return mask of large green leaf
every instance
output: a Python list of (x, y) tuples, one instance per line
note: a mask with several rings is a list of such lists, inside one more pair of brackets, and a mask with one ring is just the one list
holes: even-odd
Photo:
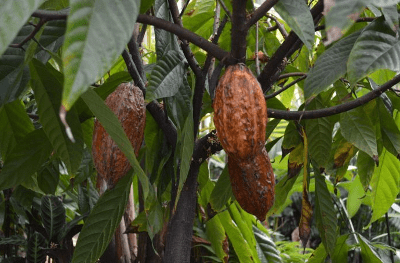
[(0, 190), (2, 190), (16, 186), (26, 180), (37, 171), (49, 156), (52, 150), (52, 146), (47, 137), (41, 128), (30, 133), (26, 136), (13, 148), (4, 164), (3, 168), (0, 174)]
[(67, 117), (67, 120), (74, 136), (75, 142), (73, 142), (69, 139), (64, 126), (61, 121), (58, 114), (60, 107), (62, 84), (59, 80), (62, 80), (62, 74), (55, 70), (47, 67), (34, 58), (30, 66), (32, 76), (31, 83), (32, 89), (34, 90), (35, 96), (38, 106), (38, 112), (43, 129), (51, 142), (58, 155), (66, 165), (69, 172), (71, 173), (75, 173), (81, 163), (83, 147), (83, 138), (82, 131), (78, 116), (74, 108), (71, 110)]
[(257, 243), (257, 251), (258, 255), (261, 260), (261, 262), (281, 263), (282, 261), (281, 256), (280, 258), (279, 252), (276, 248), (274, 241), (262, 231), (256, 227), (254, 225), (253, 228), (255, 239)]
[(377, 158), (378, 154), (376, 139), (375, 128), (371, 120), (367, 117), (365, 112), (361, 106), (352, 110), (340, 114), (340, 125), (341, 133), (346, 140), (351, 143), (361, 150), (365, 152), (370, 156), (375, 159)]
[(226, 239), (225, 231), (223, 226), (218, 216), (214, 216), (214, 217), (206, 222), (206, 234), (208, 239), (211, 243), (211, 245), (215, 252), (218, 258), (223, 262), (225, 257), (225, 260), (228, 256), (226, 252), (223, 248), (224, 242)]
[(306, 46), (311, 51), (314, 41), (314, 36), (315, 32), (313, 19), (309, 8), (305, 1), (289, 0), (282, 0), (277, 2), (277, 3), (274, 7), (279, 14), (288, 24)]
[(374, 172), (375, 167), (375, 163), (374, 161), (369, 155), (362, 151), (359, 151), (357, 159), (357, 163), (358, 173), (360, 177), (360, 181), (362, 184), (365, 190), (368, 189), (370, 181)]
[(182, 21), (185, 28), (205, 38), (209, 38), (212, 34), (215, 11), (215, 1), (211, 0), (202, 0), (200, 1), (191, 1), (186, 9), (185, 13), (182, 17)]
[(49, 241), (54, 239), (58, 234), (64, 225), (65, 223), (65, 217), (66, 217), (64, 205), (63, 204), (59, 197), (50, 195), (46, 195), (41, 198), (41, 216), (43, 223), (43, 225), (47, 233)]
[[(333, 124), (328, 117), (312, 119), (306, 121), (306, 133), (308, 137), (308, 141), (309, 143), (308, 147), (310, 156), (312, 160), (316, 162), (319, 168), (326, 167), (327, 162), (326, 153), (330, 153), (332, 142), (332, 138)], [(316, 96), (310, 103), (307, 108), (313, 110), (324, 108), (321, 96)]]
[(16, 36), (19, 30), (29, 18), (33, 12), (37, 9), (44, 0), (4, 0), (0, 2), (0, 57), (8, 46)]
[[(362, 199), (365, 195), (365, 192), (362, 185), (360, 180), (360, 176), (355, 176), (355, 177), (351, 183), (348, 193), (348, 198), (346, 203), (346, 207), (349, 215), (349, 218), (352, 218), (358, 211), (362, 203)], [(369, 159), (370, 157), (366, 155)], [(360, 151), (359, 154), (361, 153)]]
[(123, 214), (125, 210), (128, 199), (132, 181), (132, 177), (130, 172), (117, 183), (114, 189), (108, 190), (101, 196), (89, 216), (86, 220), (78, 239), (72, 260), (72, 263), (84, 263), (88, 262), (92, 263), (97, 262), (98, 258), (102, 255), (111, 240), (113, 235), (121, 220)]
[(220, 211), (225, 208), (225, 206), (230, 199), (235, 197), (233, 197), (229, 175), (228, 168), (226, 164), (225, 167), (222, 172), (211, 194), (210, 199), (210, 203), (212, 208), (216, 211)]
[(121, 151), (123, 152), (129, 161), (134, 170), (135, 174), (138, 175), (140, 181), (143, 189), (144, 199), (146, 199), (149, 192), (149, 182), (147, 177), (136, 158), (134, 150), (117, 117), (106, 105), (96, 92), (90, 89), (83, 94), (82, 93), (82, 98), (100, 122), (107, 132), (116, 143)]
[(370, 223), (374, 222), (387, 212), (393, 203), (394, 203), (395, 199), (399, 192), (400, 172), (400, 161), (393, 155), (384, 149), (379, 159), (379, 167), (375, 169), (374, 173), (371, 180), (372, 194), (371, 192), (372, 202), (372, 208), (373, 212), (372, 217)]
[(363, 262), (374, 263), (379, 263), (383, 262), (376, 250), (368, 240), (360, 234), (357, 233), (358, 238), (360, 243), (361, 253), (361, 257), (362, 255)]
[(0, 109), (0, 151), (2, 159), (5, 160), (7, 155), (18, 142), (30, 132), (34, 130), (33, 124), (27, 115), (24, 106), (22, 102), (18, 100), (13, 101), (15, 102), (8, 103), (4, 105)]
[(247, 243), (235, 222), (232, 219), (228, 211), (223, 211), (225, 212), (222, 212), (217, 215), (225, 229), (225, 230), (234, 249), (241, 263), (254, 262), (252, 256), (251, 249), (249, 248), (249, 244)]
[(386, 23), (382, 17), (372, 22), (364, 29), (354, 45), (348, 59), (347, 66), (349, 81), (353, 84), (363, 77), (372, 72), (379, 69), (389, 69), (395, 71), (400, 71), (400, 41), (387, 22)]
[(90, 84), (96, 81), (103, 76), (106, 71), (112, 66), (114, 61), (119, 57), (125, 46), (132, 34), (137, 16), (139, 12), (140, 0), (94, 0), (90, 1), (70, 0), (70, 10), (63, 49), (63, 60), (65, 76), (62, 103), (66, 110), (70, 109), (79, 96), (87, 90)]
[(399, 124), (400, 116), (399, 112), (396, 112), (393, 117), (392, 117), (382, 101), (380, 99), (376, 102), (378, 103), (378, 107), (380, 123), (383, 144), (388, 151), (399, 158), (400, 158), (400, 133), (399, 129), (396, 124), (395, 119)]
[(178, 52), (171, 50), (166, 53), (162, 59), (158, 61), (156, 67), (152, 71), (151, 78), (146, 93), (146, 101), (150, 102), (151, 101), (160, 98), (170, 97), (176, 94), (183, 83), (184, 77), (185, 67), (185, 63), (180, 56)]
[(324, 246), (330, 255), (333, 255), (336, 243), (336, 236), (337, 221), (335, 209), (332, 200), (331, 195), (328, 189), (326, 184), (325, 179), (318, 171), (318, 169), (314, 169), (315, 177), (315, 208), (316, 224), (320, 234)]
[(356, 32), (342, 39), (336, 43), (322, 54), (316, 61), (314, 66), (309, 72), (305, 81), (304, 88), (304, 92), (306, 99), (317, 95), (321, 92), (325, 90), (333, 83), (346, 73), (346, 65), (348, 57), (352, 49), (355, 42), (360, 34), (360, 32)]
[(25, 89), (30, 77), (29, 70), (28, 66), (24, 64), (25, 58), (25, 53), (22, 49), (9, 48), (0, 58), (0, 107), (4, 104), (12, 101), (18, 98)]

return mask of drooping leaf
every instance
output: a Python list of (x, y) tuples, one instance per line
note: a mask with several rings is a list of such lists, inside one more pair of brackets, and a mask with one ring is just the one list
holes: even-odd
[(223, 211), (225, 212), (222, 212), (217, 215), (219, 218), (223, 226), (236, 253), (240, 261), (240, 262), (245, 263), (249, 262), (250, 263), (254, 262), (251, 253), (248, 243), (245, 240), (242, 234), (232, 219), (228, 211)]
[(63, 49), (63, 62), (65, 77), (62, 99), (62, 104), (68, 112), (79, 96), (87, 90), (90, 84), (96, 81), (103, 76), (113, 63), (120, 55), (132, 34), (137, 16), (139, 12), (140, 0), (124, 0), (120, 1), (114, 0), (98, 0), (90, 1), (70, 0), (70, 11), (67, 23), (67, 27)]
[(337, 182), (344, 176), (346, 172), (351, 159), (354, 157), (358, 150), (353, 144), (349, 142), (344, 138), (340, 130), (336, 132), (334, 137), (330, 154), (329, 165), (329, 169), (332, 169), (332, 174), (335, 174)]
[[(362, 185), (360, 180), (360, 176), (355, 176), (353, 180), (349, 189), (348, 200), (347, 198), (346, 207), (350, 218), (351, 218), (357, 213), (362, 203), (362, 199), (365, 195), (365, 192)], [(360, 154), (362, 152), (359, 152), (359, 156)]]
[(178, 130), (182, 130), (184, 126), (190, 112), (191, 112), (192, 106), (191, 97), (192, 99), (192, 91), (186, 78), (184, 76), (183, 81), (177, 91), (172, 97), (168, 97), (164, 100), (166, 104), (169, 118), (173, 121)]
[(290, 152), (288, 160), (288, 171), (287, 175), (288, 179), (292, 178), (298, 175), (302, 168), (304, 164), (304, 158), (303, 153), (304, 155), (304, 148), (303, 143), (301, 143), (297, 146)]
[(38, 172), (37, 175), (37, 180), (39, 188), (45, 193), (48, 194), (52, 194), (54, 195), (58, 185), (59, 179), (59, 162), (57, 161), (52, 161), (43, 166)]
[(226, 237), (224, 228), (218, 216), (214, 216), (214, 217), (206, 222), (206, 232), (208, 239), (211, 243), (211, 245), (215, 252), (218, 258), (222, 261), (228, 257), (227, 253), (224, 251), (223, 247), (225, 240), (226, 242)]
[(349, 142), (355, 145), (356, 147), (365, 152), (370, 156), (376, 160), (378, 155), (377, 147), (375, 130), (374, 126), (371, 121), (366, 115), (362, 107), (358, 107), (347, 112), (340, 113), (340, 126), (341, 132), (344, 138)]
[(75, 109), (71, 110), (67, 117), (69, 125), (74, 136), (75, 142), (71, 142), (59, 117), (58, 112), (60, 107), (62, 84), (59, 79), (62, 79), (62, 74), (55, 70), (51, 70), (35, 59), (33, 59), (30, 68), (32, 76), (31, 83), (32, 88), (35, 94), (35, 98), (38, 104), (38, 110), (40, 121), (43, 126), (43, 129), (51, 142), (55, 150), (58, 155), (66, 165), (69, 172), (74, 174), (78, 168), (81, 161), (83, 148), (83, 138), (82, 131), (79, 119)]
[(162, 230), (163, 226), (164, 217), (163, 216), (163, 211), (160, 202), (156, 201), (155, 201), (150, 208), (148, 212), (147, 221), (147, 231), (151, 240), (153, 240), (154, 236), (160, 231)]
[(314, 263), (324, 263), (326, 258), (328, 255), (326, 251), (323, 243), (321, 242), (319, 245), (313, 252), (309, 258), (307, 262)]
[(178, 52), (170, 50), (166, 53), (162, 59), (158, 61), (157, 66), (153, 69), (149, 85), (147, 89), (146, 96), (146, 101), (150, 102), (151, 101), (160, 98), (170, 97), (176, 94), (183, 83), (185, 67), (185, 63), (180, 56)]
[(314, 42), (314, 36), (315, 32), (313, 19), (309, 8), (306, 3), (306, 2), (294, 0), (282, 0), (277, 3), (274, 7), (281, 17), (287, 22), (290, 27), (297, 35), (302, 41), (309, 50), (311, 50)]
[(383, 103), (380, 99), (376, 102), (378, 103), (378, 107), (380, 123), (383, 144), (387, 150), (395, 156), (400, 159), (400, 132), (398, 127), (396, 124), (395, 120), (400, 120), (400, 115), (397, 111), (392, 118), (390, 114)]
[(380, 156), (379, 161), (379, 167), (376, 168), (372, 177), (371, 182), (372, 191), (371, 195), (372, 199), (372, 208), (373, 212), (372, 217), (370, 223), (374, 222), (387, 212), (394, 201), (399, 192), (398, 186), (400, 181), (400, 161), (396, 157), (386, 150), (384, 149)]
[(13, 101), (4, 105), (0, 109), (0, 151), (2, 159), (6, 160), (7, 156), (16, 144), (19, 141), (30, 132), (32, 132), (34, 129), (33, 125), (26, 113), (22, 102), (18, 100)]
[[(330, 152), (332, 143), (332, 139), (333, 123), (331, 123), (330, 119), (326, 117), (321, 118), (306, 120), (306, 132), (309, 140), (309, 150), (310, 158), (318, 164), (318, 168), (326, 167), (327, 162), (326, 153)], [(317, 96), (310, 102), (308, 106), (310, 110), (314, 110), (324, 108), (321, 96)]]
[(7, 102), (11, 102), (19, 98), (22, 93), (25, 89), (30, 77), (29, 70), (28, 66), (24, 63), (25, 59), (25, 53), (22, 49), (8, 48), (5, 52), (0, 58), (0, 107)]
[(52, 150), (52, 146), (47, 137), (41, 128), (30, 133), (26, 136), (13, 148), (4, 164), (3, 168), (0, 174), (0, 190), (10, 188), (22, 183), (22, 182), (26, 180), (37, 171), (49, 156)]
[(324, 177), (319, 173), (318, 169), (314, 169), (316, 186), (315, 184), (315, 207), (316, 223), (324, 246), (330, 255), (332, 256), (334, 252), (336, 243), (336, 233), (337, 223), (336, 214), (330, 193), (327, 187)]
[(27, 261), (30, 263), (44, 263), (46, 260), (46, 253), (44, 249), (42, 249), (46, 247), (46, 242), (45, 237), (41, 234), (35, 231), (29, 239), (28, 242)]
[(331, 255), (332, 259), (332, 262), (347, 262), (348, 260), (349, 245), (346, 242), (349, 236), (349, 234), (346, 234), (341, 236), (336, 239), (336, 243), (335, 245), (333, 254)]
[(143, 188), (144, 199), (146, 199), (149, 192), (149, 182), (147, 177), (136, 158), (134, 150), (117, 117), (106, 105), (102, 99), (94, 91), (89, 89), (88, 91), (82, 94), (82, 98), (100, 122), (107, 132), (116, 143), (121, 150), (125, 155), (129, 161), (134, 170), (134, 173), (138, 176)]
[(354, 84), (361, 78), (374, 71), (380, 69), (389, 69), (395, 71), (400, 70), (400, 59), (398, 58), (400, 53), (400, 42), (387, 22), (385, 22), (383, 18), (379, 18), (370, 23), (362, 32), (356, 42), (349, 56), (347, 64), (347, 69), (350, 83)]
[(0, 35), (0, 57), (17, 34), (20, 28), (24, 25), (31, 15), (40, 5), (44, 0), (5, 0), (0, 3), (0, 32), (2, 32)]
[(233, 198), (233, 195), (229, 176), (228, 167), (226, 164), (225, 167), (222, 172), (211, 194), (210, 198), (210, 202), (212, 209), (218, 212), (225, 208), (225, 206), (229, 200)]
[(285, 131), (284, 138), (282, 144), (282, 158), (291, 151), (298, 145), (302, 142), (301, 137), (295, 123), (293, 121), (289, 121)]
[(361, 254), (363, 261), (368, 262), (375, 263), (379, 263), (383, 262), (376, 250), (368, 240), (364, 237), (361, 234), (357, 233), (358, 238), (360, 242)]
[(276, 246), (273, 240), (262, 231), (256, 227), (254, 226), (253, 225), (253, 230), (256, 241), (258, 257), (260, 258), (261, 262), (281, 263), (282, 261), (279, 252), (276, 248)]
[(58, 196), (44, 195), (41, 200), (41, 216), (43, 223), (43, 225), (47, 233), (49, 240), (53, 240), (57, 236), (64, 225), (66, 216), (64, 206), (62, 202)]
[(363, 151), (359, 151), (358, 155), (357, 162), (358, 173), (360, 177), (360, 181), (365, 191), (369, 188), (370, 181), (374, 172), (375, 167), (375, 163), (373, 159)]
[(356, 32), (340, 40), (318, 57), (313, 68), (309, 72), (305, 80), (304, 87), (304, 92), (305, 98), (309, 98), (317, 95), (328, 88), (332, 84), (342, 76), (346, 73), (347, 68), (346, 63), (354, 44), (359, 36), (361, 32)]
[(88, 262), (92, 263), (96, 262), (106, 249), (116, 229), (119, 224), (126, 207), (132, 182), (132, 178), (131, 174), (128, 174), (118, 182), (114, 189), (106, 191), (99, 199), (85, 223), (80, 233), (72, 259), (72, 263), (81, 263)]

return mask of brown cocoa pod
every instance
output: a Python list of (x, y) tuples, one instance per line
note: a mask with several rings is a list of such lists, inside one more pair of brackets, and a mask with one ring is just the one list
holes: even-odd
[[(146, 109), (142, 91), (131, 83), (123, 83), (118, 86), (114, 92), (109, 95), (105, 101), (106, 104), (116, 115), (121, 123), (123, 128), (135, 151), (137, 157), (143, 140), (146, 116)], [(98, 173), (97, 182), (98, 189), (105, 190), (104, 188), (112, 188), (129, 170), (131, 166), (128, 160), (111, 137), (105, 130), (103, 126), (95, 119), (92, 147), (92, 154), (95, 167)]]
[(213, 105), (214, 111), (214, 121), (218, 136), (222, 146), (228, 155), (238, 160), (243, 160), (251, 158), (261, 151), (265, 143), (265, 133), (267, 122), (267, 108), (265, 99), (259, 83), (250, 70), (243, 64), (230, 65), (219, 81), (215, 94)]
[(232, 187), (232, 191), (236, 199), (242, 208), (247, 212), (256, 216), (260, 221), (264, 221), (267, 213), (274, 203), (275, 189), (274, 191), (275, 183), (275, 178), (271, 164), (266, 150), (263, 148), (255, 157), (246, 161), (239, 161), (228, 155), (228, 169)]

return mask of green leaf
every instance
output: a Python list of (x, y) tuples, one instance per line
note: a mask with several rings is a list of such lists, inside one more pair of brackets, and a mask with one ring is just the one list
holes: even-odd
[(168, 116), (174, 123), (178, 130), (182, 130), (184, 126), (188, 116), (191, 111), (192, 107), (192, 92), (185, 76), (177, 92), (171, 97), (165, 98), (165, 102), (167, 107), (168, 112)]
[(334, 251), (332, 255), (332, 262), (346, 262), (348, 261), (348, 257), (349, 247), (346, 242), (349, 236), (349, 234), (345, 234), (337, 238)]
[(266, 139), (268, 139), (273, 132), (280, 122), (282, 120), (278, 119), (274, 119), (270, 121), (269, 121), (267, 126), (266, 129)]
[(180, 149), (176, 148), (179, 152), (174, 155), (179, 156), (180, 160), (179, 183), (177, 192), (176, 205), (179, 199), (180, 194), (189, 172), (190, 166), (192, 159), (193, 150), (194, 146), (193, 123), (193, 116), (191, 111), (186, 120), (183, 130), (179, 132), (178, 136), (179, 140)]
[(200, 1), (194, 1), (190, 3), (186, 9), (185, 15), (182, 16), (182, 20), (184, 27), (193, 32), (203, 37), (207, 38), (212, 35), (213, 26), (212, 25), (214, 21), (215, 9), (215, 1), (211, 0), (204, 0)]
[(228, 167), (226, 164), (225, 167), (222, 172), (211, 194), (210, 198), (210, 202), (212, 209), (218, 212), (225, 208), (229, 200), (234, 198), (233, 195), (229, 176)]
[[(332, 144), (333, 123), (331, 123), (330, 119), (326, 117), (321, 118), (306, 120), (306, 133), (308, 137), (308, 141), (309, 143), (308, 147), (310, 156), (312, 160), (316, 162), (319, 168), (326, 167), (327, 163), (326, 153), (330, 152)], [(321, 96), (318, 96), (312, 100), (308, 106), (310, 110), (314, 110), (324, 108)]]
[[(58, 60), (59, 59), (58, 55), (53, 52), (57, 52), (62, 45), (64, 40), (64, 36), (66, 27), (66, 20), (56, 20), (54, 21), (50, 21), (45, 24), (43, 31), (40, 36), (39, 43), (45, 50), (40, 49), (42, 48), (37, 48), (35, 57), (40, 61), (45, 64), (48, 60), (56, 55)], [(62, 62), (58, 65), (62, 66)], [(61, 62), (61, 58), (58, 62), (57, 63)]]
[(131, 36), (134, 29), (136, 19), (139, 12), (140, 0), (97, 0), (89, 1), (71, 0), (65, 40), (63, 47), (63, 63), (65, 75), (62, 103), (66, 110), (70, 110), (72, 106), (79, 96), (87, 90), (89, 85), (102, 77), (120, 55)]
[(178, 52), (170, 50), (161, 60), (160, 59), (157, 63), (156, 67), (152, 71), (151, 78), (146, 93), (146, 101), (150, 102), (151, 101), (160, 98), (170, 97), (176, 94), (183, 83), (184, 77), (185, 67), (185, 63), (180, 56)]
[(380, 123), (382, 138), (384, 147), (391, 153), (398, 158), (400, 158), (400, 133), (399, 129), (396, 124), (395, 119), (399, 124), (400, 116), (399, 112), (396, 112), (393, 117), (390, 114), (381, 99), (377, 99), (379, 115)]
[(398, 186), (400, 181), (400, 161), (393, 155), (384, 149), (379, 159), (380, 166), (376, 168), (372, 177), (371, 182), (372, 191), (371, 195), (372, 199), (372, 208), (373, 212), (372, 217), (370, 223), (374, 222), (387, 212), (393, 203), (394, 203), (395, 199), (399, 192)]
[(62, 202), (58, 196), (44, 195), (41, 200), (41, 216), (43, 224), (48, 236), (48, 240), (55, 240), (52, 238), (56, 237), (64, 225), (65, 221), (66, 214), (65, 213), (65, 209)]
[(393, 5), (385, 7), (382, 7), (381, 11), (384, 16), (385, 20), (389, 25), (391, 29), (396, 33), (399, 28), (399, 15), (397, 11), (397, 7), (396, 4)]
[(43, 129), (51, 142), (58, 155), (66, 165), (69, 172), (73, 174), (78, 168), (82, 158), (83, 144), (83, 138), (82, 131), (78, 115), (74, 108), (69, 112), (67, 119), (76, 142), (71, 142), (59, 117), (58, 113), (60, 106), (62, 84), (59, 79), (62, 79), (62, 74), (56, 70), (48, 68), (34, 58), (30, 66), (32, 76), (31, 83), (32, 89), (34, 90), (35, 96), (38, 106), (38, 110), (40, 121), (43, 126)]
[(390, 27), (388, 23), (382, 18), (378, 18), (372, 22), (364, 29), (354, 45), (348, 59), (347, 66), (348, 75), (350, 83), (353, 84), (363, 77), (379, 69), (389, 69), (395, 71), (400, 71), (400, 61), (399, 57), (400, 49), (400, 42), (395, 33)]
[(140, 13), (143, 14), (147, 12), (149, 8), (153, 5), (155, 0), (141, 0), (140, 9)]
[(284, 138), (282, 144), (282, 149), (283, 153), (282, 158), (299, 144), (302, 142), (301, 137), (295, 123), (293, 121), (289, 121), (287, 126), (285, 130)]
[(8, 46), (16, 36), (19, 30), (29, 18), (34, 11), (39, 7), (43, 0), (5, 0), (0, 2), (0, 57)]
[[(156, 51), (157, 58), (160, 59), (169, 51), (172, 50), (180, 52), (180, 49), (178, 44), (177, 37), (173, 34), (161, 29), (155, 28)], [(166, 0), (156, 0), (154, 6), (154, 15), (158, 18), (163, 19), (167, 21), (172, 21), (168, 4)]]
[[(346, 207), (349, 215), (349, 218), (352, 218), (358, 211), (362, 203), (362, 199), (365, 195), (365, 192), (362, 185), (360, 180), (360, 176), (355, 176), (352, 182), (351, 183), (348, 193), (348, 198), (346, 203)], [(361, 153), (360, 151), (359, 154)]]
[(381, 263), (383, 262), (379, 255), (375, 249), (369, 241), (364, 237), (360, 234), (357, 233), (358, 239), (359, 237), (361, 252), (361, 254), (363, 261), (370, 263)]
[(301, 177), (299, 178), (297, 173), (295, 177), (288, 179), (287, 175), (281, 179), (275, 187), (275, 200), (273, 205), (267, 214), (267, 217), (276, 214), (280, 211), (284, 209), (286, 202), (290, 201), (289, 195), (293, 187), (298, 180), (296, 179), (298, 178), (301, 179)]
[[(52, 161), (54, 162), (50, 162), (44, 166), (38, 171), (37, 176), (37, 180), (39, 188), (45, 193), (48, 194), (52, 194), (54, 195), (58, 185), (59, 179), (59, 162), (57, 161)], [(76, 184), (76, 179), (75, 182)]]
[(254, 225), (253, 228), (255, 239), (257, 243), (257, 249), (258, 257), (260, 258), (261, 262), (281, 263), (282, 261), (281, 256), (280, 258), (279, 252), (276, 248), (274, 241), (262, 231), (256, 227)]
[(140, 181), (143, 189), (144, 199), (146, 199), (148, 195), (149, 191), (149, 182), (147, 177), (136, 158), (134, 150), (117, 117), (106, 105), (102, 99), (92, 90), (90, 89), (82, 95), (82, 98), (88, 106), (89, 108), (95, 115), (107, 132), (116, 143), (121, 151), (123, 152), (129, 161), (134, 170), (135, 174), (138, 175)]
[(358, 173), (360, 177), (360, 181), (362, 184), (365, 190), (369, 188), (370, 181), (374, 172), (375, 167), (375, 163), (374, 161), (369, 155), (362, 151), (359, 151), (358, 155), (357, 160)]
[(45, 237), (41, 234), (37, 232), (34, 232), (28, 241), (27, 254), (27, 262), (34, 263), (42, 263), (46, 261), (46, 252), (43, 248), (47, 247), (46, 246), (46, 242)]
[(365, 152), (370, 156), (375, 159), (376, 159), (378, 155), (376, 139), (375, 128), (370, 119), (367, 117), (365, 112), (361, 106), (352, 110), (340, 114), (340, 125), (341, 133), (346, 140), (354, 145), (361, 150)]
[(326, 251), (323, 243), (321, 242), (317, 248), (314, 251), (311, 255), (307, 262), (310, 263), (325, 263), (325, 260), (328, 255)]
[(326, 10), (328, 7), (328, 11), (325, 15), (326, 23), (327, 39), (328, 39), (325, 45), (328, 45), (342, 36), (344, 32), (346, 32), (359, 16), (359, 15), (362, 10), (366, 5), (363, 0), (356, 0), (352, 1), (342, 0), (337, 0), (330, 3), (332, 3), (330, 7), (326, 5), (324, 8)]
[(0, 245), (13, 245), (22, 246), (26, 246), (27, 242), (27, 241), (24, 236), (19, 235), (15, 235), (7, 238), (2, 238), (0, 241)]
[(313, 19), (309, 8), (305, 1), (289, 0), (282, 0), (277, 2), (277, 3), (274, 7), (279, 14), (287, 23), (290, 27), (297, 35), (303, 43), (307, 46), (308, 50), (311, 50), (314, 42), (314, 36), (315, 32)]
[(30, 133), (26, 136), (13, 148), (4, 164), (3, 168), (0, 174), (0, 190), (2, 190), (16, 186), (26, 180), (37, 171), (49, 156), (52, 150), (52, 147), (47, 137), (41, 128)]
[(0, 151), (2, 159), (6, 160), (7, 156), (16, 144), (19, 141), (29, 133), (34, 130), (33, 124), (25, 112), (25, 108), (22, 102), (18, 100), (13, 101), (4, 105), (0, 109)]
[(216, 216), (218, 216), (220, 220), (222, 225), (223, 225), (231, 243), (241, 263), (254, 262), (252, 257), (251, 250), (249, 247), (249, 245), (244, 238), (242, 234), (235, 223), (232, 219), (228, 211), (225, 211), (220, 213)]
[(313, 68), (309, 72), (305, 80), (304, 87), (304, 92), (305, 98), (309, 98), (317, 95), (328, 88), (332, 84), (342, 76), (346, 73), (347, 68), (346, 64), (349, 56), (354, 44), (359, 36), (361, 32), (356, 32), (340, 40), (318, 57)]
[(163, 216), (163, 211), (160, 203), (156, 200), (150, 208), (148, 212), (147, 221), (147, 231), (150, 238), (152, 240), (157, 233), (162, 230), (164, 217)]
[(21, 94), (25, 89), (30, 77), (29, 70), (28, 66), (24, 63), (25, 57), (25, 53), (22, 49), (9, 48), (0, 58), (0, 107), (4, 104), (15, 100), (20, 97)]
[(337, 221), (335, 209), (332, 200), (331, 195), (328, 189), (326, 184), (325, 179), (318, 171), (318, 169), (314, 169), (315, 177), (315, 208), (316, 224), (325, 247), (330, 255), (334, 255), (333, 254), (335, 247), (337, 234), (336, 236)]
[(107, 247), (112, 238), (114, 233), (120, 222), (123, 214), (125, 210), (128, 199), (132, 181), (132, 175), (129, 173), (121, 179), (114, 188), (105, 192), (99, 199), (88, 218), (86, 220), (78, 239), (76, 247), (72, 259), (72, 263), (77, 262), (81, 263), (88, 262), (92, 263), (96, 262), (103, 253)]
[(228, 257), (227, 253), (223, 250), (224, 243), (227, 237), (226, 237), (224, 228), (218, 216), (214, 216), (214, 217), (206, 222), (206, 234), (208, 239), (211, 243), (211, 245), (215, 252), (218, 258), (223, 262)]

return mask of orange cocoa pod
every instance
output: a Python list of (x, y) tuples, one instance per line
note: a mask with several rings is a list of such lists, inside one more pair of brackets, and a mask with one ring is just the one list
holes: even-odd
[[(143, 140), (146, 116), (146, 109), (142, 91), (131, 83), (123, 83), (118, 86), (114, 92), (109, 95), (105, 101), (106, 105), (114, 112), (120, 121), (124, 130), (134, 149), (137, 157)], [(131, 166), (128, 160), (123, 153), (105, 130), (103, 126), (96, 120), (94, 124), (94, 129), (92, 147), (92, 154), (95, 167), (98, 173), (97, 182), (97, 187), (103, 192), (104, 188), (112, 188), (129, 170)]]
[(238, 160), (243, 160), (251, 158), (261, 151), (265, 143), (265, 133), (267, 122), (267, 108), (265, 99), (259, 83), (250, 70), (243, 64), (230, 65), (219, 81), (215, 94), (213, 105), (214, 111), (214, 121), (218, 136), (222, 146), (228, 155)]
[(230, 156), (228, 158), (228, 169), (230, 176), (233, 194), (240, 205), (245, 211), (256, 216), (260, 221), (264, 221), (267, 213), (274, 203), (275, 189), (274, 191), (275, 183), (275, 178), (271, 164), (266, 150), (263, 148), (255, 157), (246, 161), (242, 162), (235, 159)]

